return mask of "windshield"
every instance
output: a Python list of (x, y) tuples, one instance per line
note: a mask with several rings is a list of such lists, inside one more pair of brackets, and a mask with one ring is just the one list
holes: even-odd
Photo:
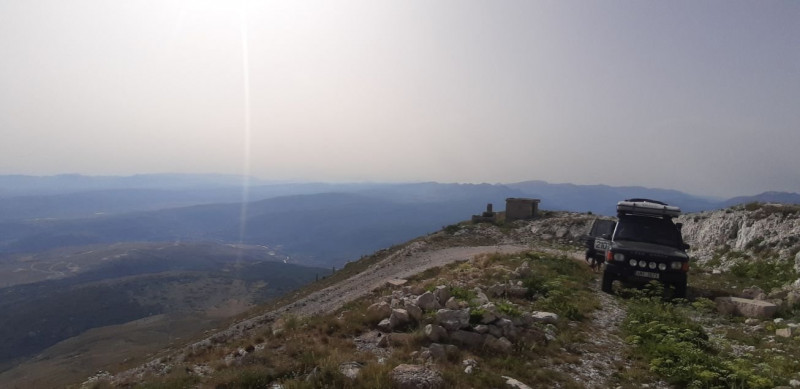
[(676, 227), (670, 220), (648, 217), (626, 217), (619, 220), (614, 236), (614, 240), (620, 240), (650, 243), (675, 247), (680, 247), (681, 238)]

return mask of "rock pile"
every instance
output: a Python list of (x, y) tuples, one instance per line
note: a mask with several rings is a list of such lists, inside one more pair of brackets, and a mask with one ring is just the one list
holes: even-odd
[[(420, 328), (429, 346), (416, 353), (417, 359), (424, 361), (431, 359), (435, 361), (443, 360), (457, 352), (459, 347), (470, 349), (483, 349), (499, 353), (512, 353), (515, 344), (523, 343), (528, 345), (543, 344), (554, 338), (555, 324), (559, 319), (557, 314), (548, 312), (528, 312), (509, 302), (500, 302), (502, 309), (490, 299), (480, 287), (475, 287), (470, 294), (476, 296), (469, 301), (461, 300), (451, 295), (450, 288), (445, 285), (439, 285), (431, 291), (421, 291), (406, 287), (401, 290), (397, 290), (368, 307), (367, 312), (380, 320), (376, 328), (388, 334), (380, 339), (385, 346), (392, 344), (392, 337), (405, 335), (391, 333), (415, 327)], [(492, 297), (511, 296), (523, 297), (528, 293), (528, 289), (516, 284), (495, 284), (487, 289)], [(514, 272), (524, 276), (527, 268), (522, 266)]]

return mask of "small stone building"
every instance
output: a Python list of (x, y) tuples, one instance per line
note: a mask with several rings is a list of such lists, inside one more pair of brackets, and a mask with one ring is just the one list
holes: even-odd
[(538, 211), (538, 205), (541, 201), (538, 199), (522, 198), (507, 198), (506, 202), (505, 221), (510, 222), (517, 220), (522, 220), (531, 219), (535, 217)]

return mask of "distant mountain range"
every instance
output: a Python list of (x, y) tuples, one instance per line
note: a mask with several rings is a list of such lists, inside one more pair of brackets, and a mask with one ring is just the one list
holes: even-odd
[[(541, 199), (541, 208), (612, 215), (618, 200), (637, 197), (658, 199), (681, 207), (686, 213), (723, 208), (734, 204), (755, 201), (774, 201), (800, 203), (800, 194), (767, 192), (760, 195), (722, 200), (691, 195), (675, 190), (597, 185), (553, 184), (542, 181), (531, 181), (509, 184), (445, 184), (432, 182), (397, 184), (363, 183), (357, 184), (303, 183), (272, 183), (251, 179), (247, 197), (242, 194), (242, 177), (206, 175), (144, 175), (129, 177), (56, 176), (52, 177), (0, 176), (0, 193), (17, 195), (0, 199), (0, 253), (33, 252), (66, 246), (139, 241), (145, 242), (200, 241), (244, 243), (277, 247), (285, 254), (303, 263), (319, 265), (339, 265), (375, 251), (439, 229), (443, 226), (465, 220), (485, 209), (487, 203), (494, 203), (494, 210), (503, 210), (506, 197), (531, 197)], [(252, 199), (242, 206), (242, 198)]]

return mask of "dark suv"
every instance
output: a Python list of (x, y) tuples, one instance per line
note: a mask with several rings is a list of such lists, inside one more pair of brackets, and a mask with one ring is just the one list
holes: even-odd
[(672, 218), (680, 214), (680, 209), (657, 201), (645, 199), (632, 199), (618, 202), (617, 211), (618, 221), (610, 237), (610, 246), (605, 252), (605, 268), (602, 281), (602, 291), (612, 293), (612, 284), (616, 279), (627, 285), (642, 285), (654, 280), (674, 288), (673, 297), (682, 298), (686, 297), (687, 275), (689, 267), (689, 258), (685, 251), (690, 247), (683, 242), (680, 229), (681, 225), (673, 223)]
[(594, 269), (605, 262), (605, 253), (610, 247), (611, 242), (610, 240), (616, 225), (615, 220), (603, 219), (596, 219), (593, 224), (591, 229), (589, 235), (585, 237), (585, 245), (586, 249), (585, 256), (586, 261), (590, 263)]

